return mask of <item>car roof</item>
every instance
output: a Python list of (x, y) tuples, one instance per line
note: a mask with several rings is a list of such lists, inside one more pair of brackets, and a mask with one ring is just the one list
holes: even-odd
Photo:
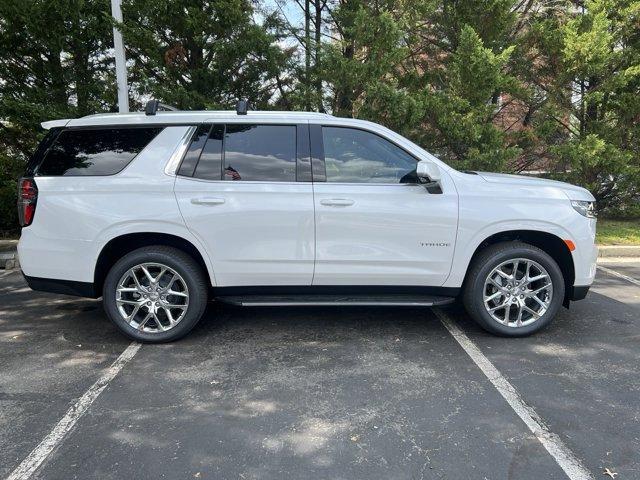
[(48, 121), (42, 123), (43, 128), (48, 129), (55, 127), (73, 127), (119, 125), (125, 126), (140, 125), (152, 125), (156, 124), (169, 125), (173, 124), (177, 125), (199, 123), (210, 121), (241, 122), (253, 121), (268, 122), (289, 122), (293, 123), (315, 121), (321, 122), (335, 117), (324, 113), (306, 112), (271, 111), (250, 111), (245, 115), (239, 115), (234, 111), (159, 111), (152, 115), (148, 115), (143, 112), (127, 113), (108, 113), (96, 114), (74, 119), (64, 119)]
[(191, 125), (210, 122), (241, 123), (271, 123), (278, 124), (315, 123), (323, 125), (344, 126), (359, 128), (381, 135), (408, 150), (419, 157), (426, 157), (433, 161), (446, 170), (452, 171), (453, 169), (414, 143), (397, 133), (381, 125), (365, 120), (333, 116), (325, 113), (309, 112), (274, 111), (249, 111), (244, 115), (240, 115), (235, 111), (158, 111), (153, 115), (148, 115), (144, 112), (126, 113), (106, 113), (91, 115), (75, 119), (66, 119), (54, 120), (42, 123), (43, 128), (48, 129), (56, 127), (105, 127), (109, 126), (174, 125)]

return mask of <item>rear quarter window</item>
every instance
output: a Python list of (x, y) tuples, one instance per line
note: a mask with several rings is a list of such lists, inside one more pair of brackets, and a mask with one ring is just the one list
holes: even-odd
[(119, 128), (62, 130), (48, 149), (41, 163), (35, 170), (36, 176), (102, 176), (116, 174), (125, 168), (160, 132), (162, 127), (145, 128)]
[(26, 177), (32, 177), (41, 163), (48, 150), (56, 139), (62, 129), (60, 128), (52, 128), (47, 133), (29, 159), (27, 165), (24, 175)]

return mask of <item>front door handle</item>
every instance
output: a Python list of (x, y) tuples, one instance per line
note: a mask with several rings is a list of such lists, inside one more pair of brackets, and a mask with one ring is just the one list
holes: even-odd
[(333, 198), (329, 199), (324, 199), (320, 201), (321, 204), (327, 206), (349, 206), (354, 205), (355, 201), (351, 199), (341, 198)]
[(224, 198), (208, 197), (201, 197), (199, 198), (193, 198), (191, 199), (191, 203), (197, 205), (218, 205), (226, 203)]

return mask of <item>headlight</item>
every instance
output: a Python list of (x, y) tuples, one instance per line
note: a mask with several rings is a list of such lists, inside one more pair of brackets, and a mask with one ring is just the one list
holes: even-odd
[(573, 208), (579, 213), (584, 216), (588, 218), (596, 218), (595, 211), (595, 202), (589, 201), (580, 201), (572, 200), (571, 203)]

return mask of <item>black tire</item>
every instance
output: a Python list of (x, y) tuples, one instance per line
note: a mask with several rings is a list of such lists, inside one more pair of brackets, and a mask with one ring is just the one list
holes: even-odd
[[(489, 246), (478, 254), (473, 260), (467, 275), (463, 289), (463, 303), (470, 316), (484, 329), (490, 332), (501, 336), (514, 337), (528, 336), (548, 326), (554, 318), (563, 302), (565, 293), (565, 282), (561, 271), (558, 265), (552, 257), (542, 250), (534, 246), (519, 241), (510, 241)], [(522, 258), (535, 261), (541, 265), (548, 273), (552, 283), (553, 293), (550, 304), (545, 313), (532, 323), (528, 325), (517, 327), (505, 325), (492, 318), (485, 307), (483, 297), (485, 281), (494, 268), (512, 258)]]
[[(177, 340), (189, 333), (202, 317), (206, 307), (208, 298), (208, 285), (205, 274), (200, 266), (191, 256), (180, 250), (172, 247), (159, 245), (140, 248), (129, 253), (116, 262), (109, 271), (105, 280), (103, 290), (103, 302), (104, 308), (109, 318), (119, 330), (132, 339), (147, 343), (163, 343)], [(141, 331), (128, 324), (126, 320), (121, 316), (116, 303), (116, 289), (121, 278), (130, 268), (144, 263), (156, 263), (168, 266), (179, 274), (187, 285), (189, 297), (187, 310), (183, 318), (173, 327), (165, 331), (159, 332), (147, 332)]]

